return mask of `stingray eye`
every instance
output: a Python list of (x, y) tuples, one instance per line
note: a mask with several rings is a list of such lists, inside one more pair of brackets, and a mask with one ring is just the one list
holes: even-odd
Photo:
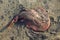
[(13, 19), (14, 22), (17, 22), (19, 17), (17, 16), (16, 15)]

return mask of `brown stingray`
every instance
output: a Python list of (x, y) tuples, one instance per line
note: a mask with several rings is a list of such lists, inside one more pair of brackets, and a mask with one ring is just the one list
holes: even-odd
[[(30, 21), (26, 21), (26, 27), (29, 29), (31, 29), (38, 32), (39, 31), (44, 31), (48, 29), (50, 25), (50, 19), (47, 13), (44, 9), (39, 7), (39, 8), (27, 10), (20, 13), (19, 15), (22, 19), (23, 16), (23, 21), (25, 19), (32, 20)], [(20, 17), (16, 16), (15, 21)]]

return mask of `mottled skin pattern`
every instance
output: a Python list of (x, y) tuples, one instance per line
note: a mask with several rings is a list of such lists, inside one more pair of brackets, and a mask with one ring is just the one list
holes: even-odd
[[(29, 29), (31, 29), (37, 32), (42, 31), (44, 31), (48, 29), (50, 25), (50, 20), (48, 15), (46, 11), (43, 9), (39, 7), (40, 8), (34, 9), (23, 11), (19, 14), (16, 16), (15, 17), (12, 21), (12, 23), (15, 23), (21, 21), (21, 22), (25, 23), (26, 27)], [(18, 20), (19, 20), (20, 21), (18, 21)]]

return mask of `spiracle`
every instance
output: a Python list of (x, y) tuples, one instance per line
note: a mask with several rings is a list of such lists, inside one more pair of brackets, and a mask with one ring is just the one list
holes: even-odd
[(28, 10), (30, 9), (26, 9), (26, 11), (22, 11), (21, 13), (16, 16), (15, 20), (16, 22), (16, 19), (20, 19), (20, 21), (25, 23), (26, 27), (29, 29), (31, 29), (37, 32), (42, 31), (43, 31), (47, 30), (50, 26), (50, 19), (46, 11), (42, 8), (38, 7), (39, 8), (32, 9)]

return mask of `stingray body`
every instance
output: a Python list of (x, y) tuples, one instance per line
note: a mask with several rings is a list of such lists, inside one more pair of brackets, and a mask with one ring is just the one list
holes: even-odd
[[(14, 18), (13, 21), (16, 23), (18, 20), (22, 22), (25, 23), (25, 24), (27, 28), (37, 32), (44, 31), (46, 31), (50, 26), (50, 19), (46, 11), (43, 9), (39, 7), (40, 8), (32, 9), (28, 10), (28, 9), (25, 11), (23, 11)], [(19, 20), (19, 19), (20, 19), (21, 20)]]

